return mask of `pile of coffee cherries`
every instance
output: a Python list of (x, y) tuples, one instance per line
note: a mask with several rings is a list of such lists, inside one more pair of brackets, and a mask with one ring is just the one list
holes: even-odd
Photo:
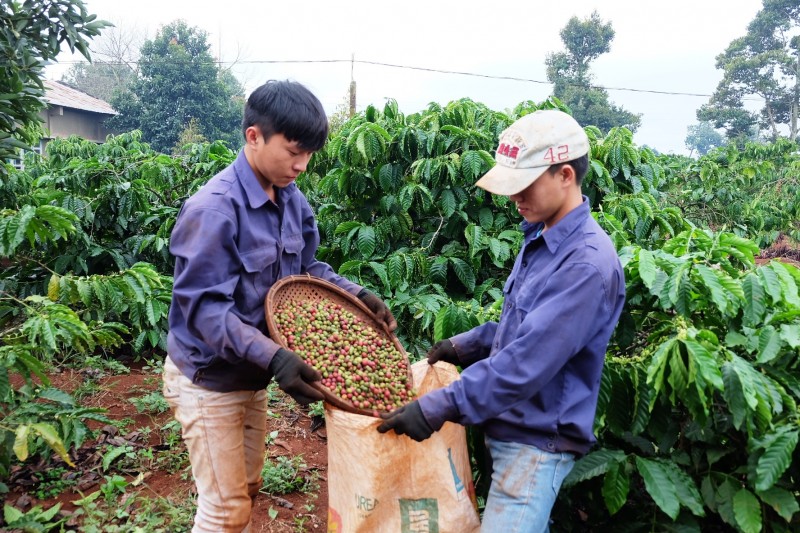
[(381, 412), (392, 411), (417, 396), (409, 381), (408, 364), (405, 356), (386, 335), (382, 335), (373, 325), (358, 317), (338, 303), (323, 299), (315, 302), (283, 300), (274, 309), (274, 318), (280, 332), (286, 340), (287, 348), (297, 354), (323, 375), (322, 384), (340, 398), (361, 409)]

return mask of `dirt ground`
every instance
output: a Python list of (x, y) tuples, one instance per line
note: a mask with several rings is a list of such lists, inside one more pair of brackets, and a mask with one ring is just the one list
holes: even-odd
[[(93, 440), (88, 440), (78, 452), (72, 455), (78, 469), (70, 469), (59, 458), (49, 463), (29, 464), (13, 467), (8, 485), (11, 490), (4, 500), (24, 511), (41, 504), (45, 510), (59, 501), (62, 505), (61, 513), (68, 517), (76, 508), (72, 502), (87, 494), (98, 490), (108, 472), (102, 469), (100, 447), (104, 444), (131, 446), (136, 449), (149, 447), (156, 451), (170, 449), (159, 429), (172, 420), (170, 412), (154, 415), (140, 413), (130, 400), (160, 389), (161, 377), (142, 364), (132, 364), (129, 374), (101, 377), (96, 380), (98, 392), (83, 399), (83, 405), (107, 409), (108, 419), (119, 421), (130, 419), (127, 433), (117, 432), (113, 425), (89, 424), (91, 429), (99, 430), (99, 436)], [(304, 475), (312, 476), (317, 490), (308, 493), (296, 492), (285, 494), (258, 494), (253, 514), (253, 532), (326, 531), (327, 513), (327, 485), (326, 481), (327, 455), (324, 421), (297, 407), (278, 390), (279, 401), (271, 401), (268, 433), (278, 431), (277, 436), (267, 443), (268, 458), (302, 456), (305, 464)], [(145, 471), (125, 473), (126, 481), (138, 484), (129, 491), (143, 495), (172, 496), (180, 501), (193, 493), (193, 484), (186, 470), (173, 473), (153, 467)], [(41, 500), (32, 495), (34, 473), (61, 466), (71, 470), (77, 483), (57, 497)], [(51, 376), (53, 386), (72, 393), (87, 378), (85, 372), (68, 369)], [(74, 518), (66, 524), (80, 532), (80, 526)], [(171, 448), (179, 454), (183, 449), (182, 443)]]
[(796, 267), (800, 268), (800, 243), (793, 241), (784, 235), (780, 235), (776, 241), (769, 248), (763, 249), (756, 259), (756, 264), (765, 264), (772, 260), (778, 260), (784, 263), (791, 264)]

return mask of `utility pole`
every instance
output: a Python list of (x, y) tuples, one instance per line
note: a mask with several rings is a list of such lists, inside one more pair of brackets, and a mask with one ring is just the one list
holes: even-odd
[(349, 118), (355, 117), (356, 109), (356, 83), (353, 76), (354, 64), (354, 52), (351, 56), (351, 79), (349, 91)]

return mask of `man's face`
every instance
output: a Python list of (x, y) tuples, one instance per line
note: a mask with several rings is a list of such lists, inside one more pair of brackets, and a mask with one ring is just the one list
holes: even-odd
[(313, 152), (300, 148), (297, 141), (290, 141), (282, 134), (277, 133), (271, 136), (269, 140), (265, 142), (263, 137), (256, 127), (252, 139), (247, 139), (253, 156), (251, 164), (263, 187), (274, 186), (280, 188), (286, 187), (296, 180), (299, 174), (305, 171)]
[(516, 204), (518, 212), (527, 221), (533, 223), (544, 222), (546, 230), (552, 226), (572, 209), (567, 207), (568, 194), (571, 180), (564, 180), (564, 170), (563, 166), (554, 172), (550, 168), (528, 187), (522, 191), (509, 197)]

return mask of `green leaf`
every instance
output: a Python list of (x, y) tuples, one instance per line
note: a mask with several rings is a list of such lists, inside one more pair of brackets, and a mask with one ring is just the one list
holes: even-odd
[(759, 333), (758, 341), (759, 343), (758, 349), (759, 351), (757, 359), (758, 362), (763, 364), (771, 361), (780, 354), (783, 343), (781, 336), (775, 329), (773, 326), (765, 326)]
[[(722, 368), (723, 383), (724, 383), (723, 395), (730, 411), (733, 416), (733, 424), (736, 429), (740, 429), (748, 414), (748, 406), (741, 382), (737, 373), (734, 365), (730, 363), (725, 363)], [(753, 404), (750, 408), (754, 408), (757, 403), (751, 389), (749, 397)]]
[(656, 274), (656, 264), (652, 253), (648, 250), (640, 249), (639, 254), (639, 273), (640, 277), (648, 289), (651, 289), (655, 280)]
[(787, 490), (774, 486), (764, 491), (757, 492), (760, 499), (775, 510), (788, 524), (791, 521), (794, 514), (800, 511), (800, 506), (795, 496)]
[(446, 218), (449, 218), (456, 211), (457, 205), (456, 199), (451, 189), (446, 189), (442, 190), (439, 196), (439, 205), (442, 211), (442, 215)]
[(755, 487), (759, 491), (765, 491), (775, 485), (791, 463), (793, 454), (798, 442), (798, 429), (793, 430), (788, 427), (784, 427), (765, 437), (765, 451), (758, 460), (756, 468), (757, 477)]
[(4, 502), (4, 522), (8, 525), (12, 525), (21, 520), (24, 516), (23, 512), (12, 506)]
[(729, 301), (724, 289), (714, 270), (705, 265), (697, 264), (695, 268), (704, 284), (711, 293), (711, 298), (714, 303), (722, 314), (726, 314), (729, 307)]
[[(723, 386), (722, 378), (719, 366), (717, 360), (712, 352), (707, 349), (704, 345), (696, 341), (689, 339), (685, 339), (683, 343), (687, 349), (688, 354), (691, 356), (691, 361), (696, 368), (703, 380), (718, 390), (722, 390)], [(713, 393), (709, 390), (709, 397)]]
[(475, 275), (471, 267), (463, 260), (452, 256), (449, 260), (452, 265), (456, 275), (461, 282), (466, 288), (468, 292), (472, 292), (475, 287)]
[(75, 401), (72, 396), (65, 392), (55, 388), (47, 388), (40, 391), (38, 395), (40, 398), (50, 400), (58, 403), (64, 406), (75, 406)]
[(762, 528), (762, 518), (760, 505), (757, 499), (753, 493), (743, 488), (735, 494), (733, 501), (733, 510), (737, 523), (744, 533), (759, 533)]
[(780, 327), (780, 335), (781, 339), (794, 349), (800, 348), (800, 324), (782, 324)]
[(359, 251), (364, 258), (370, 258), (375, 251), (376, 241), (375, 231), (373, 227), (369, 226), (364, 226), (358, 231), (357, 244)]
[(662, 465), (666, 470), (676, 489), (676, 494), (681, 505), (689, 509), (695, 516), (705, 516), (702, 500), (701, 496), (693, 479), (678, 464), (663, 462)]
[(476, 180), (482, 173), (483, 167), (483, 159), (478, 151), (464, 151), (461, 157), (461, 174), (470, 181)]
[(578, 460), (570, 473), (565, 479), (563, 483), (564, 487), (569, 487), (581, 482), (598, 476), (604, 474), (615, 464), (625, 461), (626, 457), (625, 453), (619, 450), (601, 449), (590, 453)]
[(645, 488), (659, 508), (674, 520), (678, 515), (680, 507), (676, 492), (676, 488), (670, 478), (669, 474), (663, 465), (659, 462), (642, 458), (637, 456), (635, 459), (638, 470), (645, 483)]
[(129, 453), (133, 449), (129, 446), (117, 446), (110, 449), (107, 453), (103, 455), (102, 463), (103, 471), (107, 471), (113, 461), (123, 455)]
[(745, 276), (742, 286), (745, 296), (744, 317), (747, 324), (756, 324), (761, 321), (766, 311), (765, 298), (764, 290), (756, 276), (750, 273)]
[(612, 516), (624, 505), (627, 500), (630, 484), (630, 480), (625, 468), (624, 463), (613, 463), (605, 476), (602, 489), (602, 493), (606, 507)]

